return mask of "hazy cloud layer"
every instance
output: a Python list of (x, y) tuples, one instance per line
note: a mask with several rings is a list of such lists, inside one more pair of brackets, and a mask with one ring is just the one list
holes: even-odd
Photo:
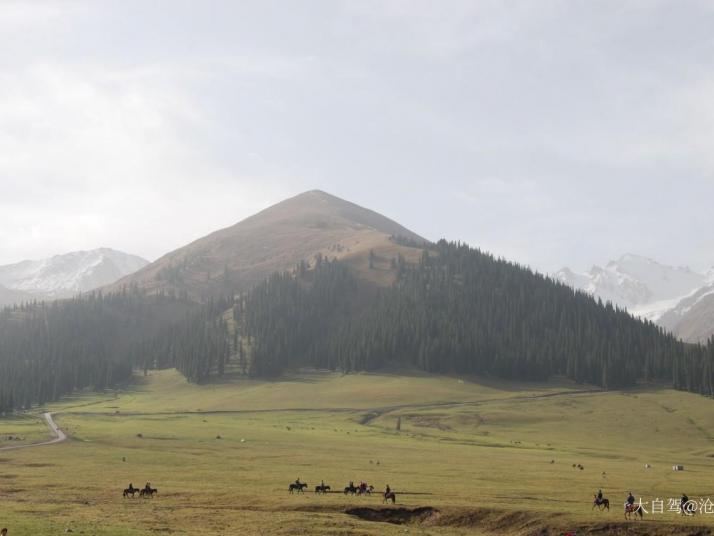
[(0, 2), (0, 263), (104, 245), (152, 258), (302, 190), (320, 188), (382, 212), (425, 236), (459, 239), (548, 271), (566, 264), (579, 269), (629, 251), (699, 268), (714, 264), (714, 36), (714, 4), (702, 1), (564, 2), (334, 2)]

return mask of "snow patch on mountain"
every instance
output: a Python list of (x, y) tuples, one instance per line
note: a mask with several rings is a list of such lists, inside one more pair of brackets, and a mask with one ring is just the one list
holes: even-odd
[(40, 260), (29, 260), (10, 265), (0, 266), (0, 284), (8, 289), (22, 292), (37, 298), (48, 299), (56, 299), (70, 297), (79, 293), (89, 291), (113, 283), (123, 277), (135, 272), (149, 263), (143, 258), (107, 248), (73, 252)]
[(577, 273), (565, 268), (555, 273), (554, 278), (574, 288), (582, 290), (602, 299), (625, 308), (633, 314), (656, 322), (680, 303), (684, 299), (695, 293), (709, 282), (714, 283), (714, 268), (706, 274), (698, 273), (687, 267), (674, 267), (661, 264), (650, 258), (632, 254), (627, 254), (609, 263), (604, 267), (594, 266), (586, 273)]

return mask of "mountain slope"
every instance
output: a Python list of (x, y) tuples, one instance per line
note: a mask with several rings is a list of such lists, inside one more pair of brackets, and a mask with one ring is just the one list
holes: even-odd
[(661, 264), (651, 259), (637, 255), (627, 254), (616, 260), (610, 262), (604, 267), (594, 266), (586, 273), (578, 274), (565, 267), (554, 275), (556, 279), (574, 288), (580, 289), (602, 299), (628, 309), (631, 313), (657, 322), (667, 311), (673, 308), (685, 297), (707, 283), (707, 276), (693, 271), (685, 267), (674, 267)]
[[(301, 261), (310, 261), (319, 253), (326, 257), (343, 259), (351, 263), (355, 270), (367, 273), (366, 266), (371, 250), (384, 262), (401, 254), (414, 257), (420, 253), (420, 249), (405, 247), (390, 239), (390, 235), (400, 236), (417, 243), (426, 242), (423, 238), (393, 221), (375, 212), (318, 190), (313, 190), (281, 202), (228, 228), (222, 229), (170, 253), (109, 288), (116, 290), (124, 286), (135, 284), (147, 291), (171, 290), (188, 293), (191, 297), (199, 299), (234, 292), (247, 290), (274, 272), (292, 269)], [(377, 277), (376, 283), (391, 282), (389, 270), (377, 270), (369, 277)]]
[(704, 286), (680, 301), (660, 319), (660, 324), (671, 330), (677, 335), (685, 340), (693, 342), (704, 342), (714, 335), (714, 282)]
[(36, 299), (57, 299), (70, 297), (81, 292), (86, 292), (110, 284), (148, 264), (143, 258), (106, 248), (92, 250), (73, 252), (40, 260), (29, 260), (10, 265), (0, 266), (0, 284), (8, 289), (17, 293), (19, 297), (26, 296)]
[(7, 305), (18, 304), (24, 302), (31, 301), (33, 297), (28, 294), (23, 292), (10, 289), (0, 285), (0, 307)]

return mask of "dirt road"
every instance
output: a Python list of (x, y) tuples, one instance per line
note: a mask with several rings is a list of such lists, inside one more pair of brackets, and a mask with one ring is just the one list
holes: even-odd
[(21, 449), (49, 445), (61, 442), (67, 439), (66, 435), (54, 421), (51, 413), (47, 412), (42, 415), (49, 429), (54, 437), (49, 440), (34, 443), (1, 447), (0, 446), (0, 451), (16, 450)]

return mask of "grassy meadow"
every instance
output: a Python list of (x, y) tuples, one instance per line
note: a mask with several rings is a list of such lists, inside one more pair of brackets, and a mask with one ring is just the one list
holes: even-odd
[[(556, 534), (578, 528), (578, 534), (705, 534), (714, 529), (714, 514), (685, 518), (667, 511), (667, 498), (686, 492), (691, 498), (714, 497), (714, 400), (655, 386), (627, 392), (601, 392), (570, 384), (521, 384), (415, 374), (342, 374), (307, 372), (273, 382), (236, 379), (200, 386), (188, 384), (176, 371), (161, 371), (139, 378), (132, 387), (111, 393), (77, 395), (47, 408), (70, 439), (60, 444), (0, 452), (0, 525), (11, 528), (9, 536), (66, 533), (106, 535), (193, 534), (209, 535), (338, 534), (382, 535), (401, 534)], [(0, 447), (17, 444), (6, 436), (21, 436), (26, 443), (45, 439), (48, 433), (38, 410), (0, 420)], [(349, 480), (369, 482), (380, 490), (388, 483), (397, 493), (397, 506), (383, 506), (381, 497), (345, 497), (341, 492), (317, 497), (311, 491), (321, 480), (340, 491)], [(624, 522), (621, 506), (629, 489), (645, 501), (664, 498), (664, 514), (646, 515), (644, 521)], [(143, 486), (147, 480), (160, 491), (155, 499), (123, 499), (120, 492), (128, 485)], [(609, 513), (591, 511), (592, 494), (601, 487), (614, 506)], [(311, 490), (303, 495), (288, 495), (287, 484), (299, 477)], [(390, 516), (407, 524), (378, 522)], [(684, 472), (672, 472), (674, 463), (686, 466)]]

